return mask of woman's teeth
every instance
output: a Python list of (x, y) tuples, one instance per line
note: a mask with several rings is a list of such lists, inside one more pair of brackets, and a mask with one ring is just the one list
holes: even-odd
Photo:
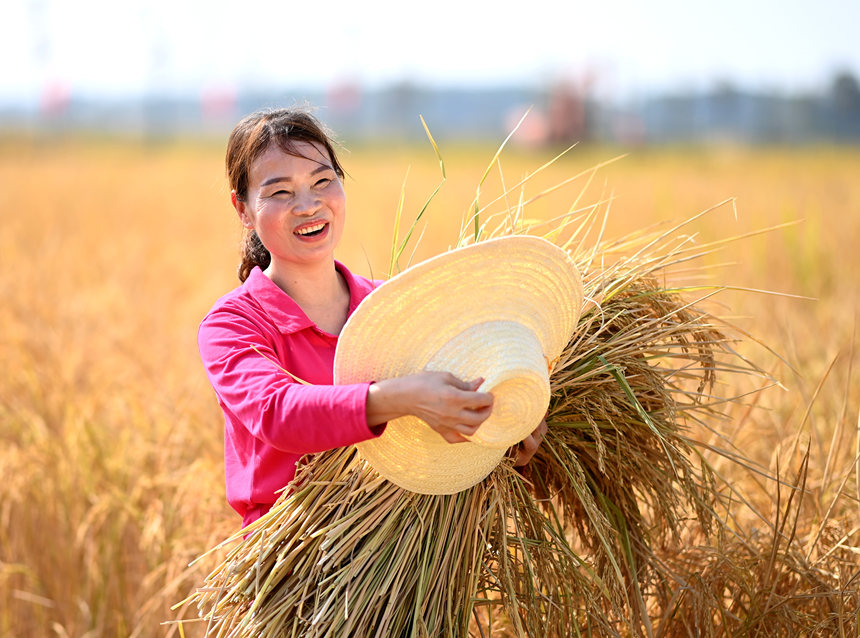
[(325, 227), (326, 223), (325, 222), (305, 227), (304, 227), (295, 231), (296, 234), (303, 235), (311, 235), (316, 233), (320, 231)]

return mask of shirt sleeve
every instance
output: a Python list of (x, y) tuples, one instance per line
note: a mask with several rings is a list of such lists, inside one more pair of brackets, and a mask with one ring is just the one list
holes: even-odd
[(307, 385), (300, 383), (278, 367), (278, 358), (270, 342), (252, 320), (238, 313), (221, 310), (213, 313), (205, 318), (198, 331), (198, 345), (207, 375), (224, 410), (235, 418), (227, 420), (240, 423), (255, 437), (277, 449), (296, 454), (314, 453), (348, 445), (379, 436), (385, 426), (368, 427), (366, 419), (366, 402), (369, 383), (342, 385)]

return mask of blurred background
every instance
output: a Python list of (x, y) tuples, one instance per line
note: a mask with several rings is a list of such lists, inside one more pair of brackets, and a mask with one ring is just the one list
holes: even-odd
[[(779, 613), (790, 620), (784, 635), (856, 635), (860, 544), (857, 416), (860, 405), (858, 319), (860, 211), (860, 2), (730, 0), (708, 4), (677, 0), (480, 2), (441, 0), (431, 3), (362, 1), (2, 0), (0, 48), (0, 421), (0, 636), (180, 636), (176, 619), (194, 617), (197, 610), (172, 607), (202, 583), (218, 552), (189, 568), (189, 563), (236, 530), (240, 522), (224, 498), (222, 417), (197, 355), (197, 325), (216, 299), (235, 286), (242, 229), (229, 202), (223, 159), (227, 136), (240, 117), (262, 106), (310, 105), (343, 143), (349, 222), (336, 256), (356, 273), (381, 279), (389, 273), (391, 251), (442, 179), (441, 166), (418, 118), (423, 115), (444, 159), (446, 179), (403, 254), (402, 265), (453, 245), (477, 201), (484, 219), (528, 201), (525, 218), (544, 221), (572, 211), (596, 216), (579, 249), (676, 224), (706, 210), (712, 212), (674, 230), (698, 257), (667, 274), (664, 285), (679, 285), (693, 301), (725, 287), (707, 306), (736, 325), (737, 349), (779, 382), (720, 370), (718, 396), (738, 396), (715, 432), (693, 429), (722, 482), (745, 495), (726, 502), (726, 517), (750, 554), (721, 553), (717, 572), (734, 560), (751, 608), (762, 594), (760, 615), (728, 621), (723, 635), (771, 634)], [(496, 163), (493, 154), (528, 111)], [(792, 500), (789, 484), (803, 481), (803, 496)], [(201, 635), (202, 624), (188, 623), (181, 635)], [(627, 245), (622, 242), (601, 256), (610, 262)], [(404, 215), (399, 238), (393, 236), (397, 209)], [(664, 611), (648, 601), (656, 625)], [(721, 584), (714, 600), (734, 597)], [(788, 540), (782, 532), (786, 519), (795, 525)], [(573, 150), (545, 166), (559, 151), (573, 144)]]
[(223, 136), (241, 115), (262, 106), (308, 103), (320, 108), (320, 116), (346, 140), (411, 139), (424, 137), (416, 114), (421, 112), (438, 138), (499, 141), (529, 107), (533, 112), (517, 137), (524, 144), (590, 142), (629, 145), (699, 142), (788, 143), (860, 143), (860, 48), (855, 30), (860, 21), (860, 4), (829, 0), (810, 5), (799, 0), (778, 3), (731, 0), (713, 8), (672, 0), (644, 3), (535, 0), (527, 4), (443, 1), (417, 6), (378, 0), (297, 5), (263, 0), (250, 5), (226, 0), (206, 2), (82, 0), (14, 0), (3, 8), (4, 35), (0, 47), (4, 67), (0, 80), (0, 131), (29, 133), (83, 131), (156, 138), (187, 134)]

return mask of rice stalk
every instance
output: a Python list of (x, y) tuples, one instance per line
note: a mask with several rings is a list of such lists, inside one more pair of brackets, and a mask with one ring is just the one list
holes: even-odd
[[(566, 213), (548, 223), (530, 223), (523, 215), (524, 206), (538, 197), (510, 196), (528, 180), (522, 180), (482, 208), (479, 203), (482, 185), (500, 154), (496, 154), (482, 177), (455, 246), (509, 234), (531, 233), (550, 238), (568, 250), (582, 273), (587, 303), (574, 334), (552, 371), (547, 436), (529, 466), (516, 472), (507, 459), (479, 485), (447, 497), (412, 494), (383, 480), (350, 448), (326, 452), (300, 463), (295, 479), (268, 514), (226, 542), (236, 547), (189, 600), (210, 623), (210, 635), (228, 638), (290, 636), (546, 636), (695, 635), (709, 621), (750, 628), (761, 626), (740, 601), (725, 601), (711, 571), (697, 573), (693, 566), (724, 561), (723, 547), (735, 547), (760, 559), (755, 543), (730, 528), (729, 503), (744, 497), (730, 488), (721, 495), (719, 473), (704, 459), (706, 450), (771, 477), (728, 442), (717, 427), (726, 405), (745, 396), (724, 396), (717, 376), (746, 375), (763, 378), (762, 388), (776, 382), (734, 348), (743, 333), (702, 309), (724, 287), (675, 283), (679, 267), (722, 248), (727, 239), (702, 245), (680, 231), (692, 221), (734, 200), (728, 200), (668, 229), (645, 229), (614, 240), (603, 239), (611, 196), (581, 209), (579, 196)], [(794, 544), (797, 516), (781, 548), (788, 517), (778, 518), (764, 583), (769, 594), (758, 616), (768, 619), (783, 602), (780, 558)], [(690, 426), (702, 426), (715, 437), (709, 444), (690, 435)], [(405, 246), (394, 237), (392, 271)], [(786, 511), (804, 489), (794, 484)], [(585, 176), (590, 183), (595, 171), (585, 171), (564, 182)], [(501, 212), (489, 210), (498, 201), (506, 202)]]
[[(685, 423), (712, 420), (727, 398), (713, 393), (718, 371), (762, 375), (762, 371), (736, 355), (717, 320), (680, 295), (678, 286), (661, 286), (659, 274), (683, 259), (686, 241), (661, 234), (628, 239), (613, 245), (650, 246), (629, 259), (595, 268), (595, 250), (574, 256), (582, 271), (589, 304), (552, 374), (547, 438), (528, 467), (517, 473), (506, 460), (481, 484), (454, 496), (412, 495), (379, 478), (351, 448), (322, 453), (300, 466), (295, 480), (270, 513), (228, 541), (237, 546), (190, 599), (211, 622), (212, 636), (468, 636), (470, 629), (493, 636), (492, 617), (504, 618), (510, 632), (520, 636), (545, 636), (653, 634), (648, 586), (674, 578), (656, 548), (680, 545), (691, 538), (706, 539), (718, 523), (716, 477), (686, 434)], [(476, 617), (489, 621), (478, 629)]]
[[(709, 545), (688, 545), (664, 556), (664, 571), (672, 578), (655, 584), (655, 597), (665, 610), (660, 623), (660, 634), (664, 636), (855, 636), (858, 626), (856, 621), (860, 602), (857, 556), (860, 551), (846, 542), (857, 530), (844, 534), (837, 521), (831, 521), (813, 536), (801, 538), (800, 513), (809, 466), (808, 451), (801, 461), (794, 480), (776, 482), (774, 521), (761, 530), (755, 530), (743, 537), (729, 534), (727, 528), (720, 527)], [(817, 560), (811, 560), (803, 546), (808, 543), (831, 548)], [(782, 491), (787, 484), (789, 495), (784, 507)]]

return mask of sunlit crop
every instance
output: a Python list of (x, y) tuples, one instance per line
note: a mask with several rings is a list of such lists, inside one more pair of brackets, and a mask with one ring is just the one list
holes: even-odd
[[(201, 582), (212, 562), (188, 563), (234, 531), (241, 522), (225, 502), (221, 450), (223, 420), (196, 354), (196, 327), (212, 303), (236, 284), (240, 227), (229, 202), (220, 144), (186, 142), (159, 146), (112, 142), (40, 140), (0, 144), (0, 362), (0, 636), (157, 636), (181, 633), (179, 624), (162, 625), (194, 611), (170, 609)], [(749, 499), (729, 525), (739, 536), (723, 539), (715, 551), (693, 546), (678, 561), (699, 561), (702, 587), (722, 597), (720, 574), (745, 569), (759, 586), (741, 601), (750, 615), (773, 613), (776, 604), (798, 628), (817, 622), (808, 608), (790, 603), (792, 595), (825, 600), (847, 635), (857, 635), (858, 583), (860, 508), (857, 462), (858, 412), (860, 405), (855, 328), (860, 286), (860, 151), (849, 149), (637, 149), (595, 171), (588, 170), (621, 154), (608, 148), (575, 148), (525, 185), (523, 201), (583, 170), (583, 178), (527, 206), (526, 216), (539, 220), (602, 201), (606, 238), (688, 217), (734, 197), (684, 230), (703, 244), (732, 239), (691, 267), (687, 281), (731, 287), (713, 299), (719, 312), (750, 335), (739, 350), (781, 382), (726, 408), (728, 418), (719, 424), (724, 439), (702, 440), (702, 449), (718, 443), (756, 462), (756, 467), (713, 456), (714, 466)], [(388, 272), (395, 210), (403, 196), (401, 234), (441, 180), (440, 166), (430, 144), (410, 148), (358, 147), (346, 152), (348, 221), (338, 258), (360, 274), (382, 277)], [(400, 264), (432, 254), (455, 242), (493, 149), (441, 145), (447, 177), (420, 224)], [(479, 201), (486, 204), (553, 157), (554, 151), (507, 150), (480, 190)], [(764, 381), (723, 374), (722, 381), (738, 391), (761, 390)], [(201, 624), (184, 623), (184, 635), (199, 635)]]

